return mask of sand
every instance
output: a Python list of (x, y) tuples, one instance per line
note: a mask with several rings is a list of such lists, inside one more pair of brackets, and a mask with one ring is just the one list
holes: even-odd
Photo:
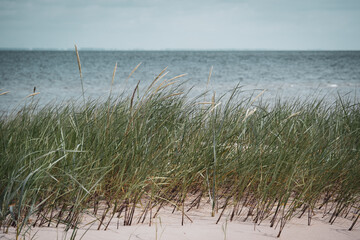
[[(229, 220), (230, 210), (225, 212), (218, 225), (216, 223), (219, 213), (214, 217), (210, 217), (210, 212), (208, 208), (194, 209), (187, 213), (193, 222), (185, 218), (183, 227), (181, 226), (182, 216), (180, 211), (171, 214), (173, 208), (167, 207), (160, 211), (159, 215), (154, 219), (152, 219), (152, 223), (149, 227), (149, 216), (143, 224), (136, 224), (139, 217), (140, 211), (135, 215), (133, 226), (122, 226), (121, 217), (119, 223), (119, 228), (117, 228), (117, 219), (113, 219), (105, 232), (103, 225), (100, 230), (96, 230), (99, 224), (97, 220), (92, 224), (85, 225), (86, 222), (94, 221), (91, 217), (87, 217), (83, 220), (84, 224), (77, 234), (75, 239), (94, 240), (132, 240), (197, 240), (201, 239), (212, 240), (217, 240), (221, 239), (234, 240), (238, 239), (259, 240), (279, 239), (294, 240), (306, 239), (307, 240), (349, 240), (360, 239), (360, 224), (357, 223), (352, 231), (347, 231), (351, 224), (350, 219), (338, 218), (333, 225), (328, 224), (330, 215), (323, 217), (323, 214), (319, 212), (312, 217), (311, 225), (308, 227), (307, 216), (300, 219), (296, 217), (292, 218), (290, 222), (286, 224), (280, 238), (276, 238), (280, 227), (270, 228), (269, 221), (265, 221), (258, 225), (253, 224), (250, 219), (244, 223), (242, 215), (230, 222)], [(64, 232), (63, 228), (45, 227), (41, 228), (37, 227), (31, 229), (27, 234), (25, 239), (36, 239), (40, 240), (57, 239), (70, 239), (72, 231)], [(13, 227), (8, 234), (0, 234), (0, 240), (15, 239), (15, 230)]]

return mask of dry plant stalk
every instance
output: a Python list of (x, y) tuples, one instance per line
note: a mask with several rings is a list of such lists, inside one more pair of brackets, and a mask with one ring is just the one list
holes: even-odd
[(29, 94), (26, 98), (27, 98), (38, 95), (39, 93), (40, 95), (40, 92), (36, 92), (36, 93)]
[(125, 86), (126, 85), (128, 81), (133, 74), (139, 67), (142, 63), (141, 61), (131, 72), (128, 76), (125, 82)]
[(84, 103), (86, 102), (85, 99), (85, 95), (83, 83), (82, 71), (81, 66), (80, 58), (79, 54), (76, 43), (75, 46), (75, 50), (77, 58), (77, 60), (79, 71), (81, 83), (82, 91), (83, 99)]
[(76, 43), (75, 46), (75, 50), (77, 58), (78, 67), (80, 75), (80, 78), (82, 78), (82, 72), (80, 59), (77, 47)]

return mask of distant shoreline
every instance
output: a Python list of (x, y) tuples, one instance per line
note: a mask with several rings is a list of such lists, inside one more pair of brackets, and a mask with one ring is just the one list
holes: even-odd
[[(133, 51), (146, 52), (162, 52), (171, 51), (178, 52), (176, 51), (185, 52), (241, 52), (359, 52), (360, 49), (355, 50), (349, 49), (338, 49), (334, 50), (328, 49), (304, 49), (300, 50), (288, 49), (118, 49), (96, 48), (79, 48), (79, 51), (112, 51), (129, 52)], [(73, 51), (73, 48), (17, 48), (0, 48), (0, 51)]]

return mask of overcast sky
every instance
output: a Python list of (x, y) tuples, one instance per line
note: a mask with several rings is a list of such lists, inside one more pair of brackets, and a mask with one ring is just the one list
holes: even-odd
[(75, 43), (81, 48), (131, 49), (248, 49), (309, 50), (313, 49), (332, 50), (360, 50), (360, 0), (175, 0), (77, 0), (0, 0), (0, 48), (72, 48)]

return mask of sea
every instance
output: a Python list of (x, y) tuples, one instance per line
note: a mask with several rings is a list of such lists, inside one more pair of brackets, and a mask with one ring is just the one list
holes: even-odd
[[(299, 100), (303, 101), (322, 100), (328, 104), (332, 104), (336, 99), (340, 97), (359, 102), (360, 90), (360, 51), (84, 51), (79, 51), (81, 65), (84, 94), (85, 98), (100, 101), (108, 98), (111, 89), (112, 96), (129, 96), (139, 81), (139, 94), (143, 93), (155, 78), (165, 69), (166, 75), (162, 80), (171, 78), (182, 74), (187, 74), (177, 80), (190, 99), (208, 91), (209, 99), (215, 94), (215, 99), (223, 99), (236, 87), (240, 89), (240, 96), (245, 98), (255, 96), (264, 91), (261, 99), (270, 103), (276, 101), (290, 101)], [(82, 87), (76, 53), (75, 51), (12, 51), (0, 51), (0, 113), (8, 113), (32, 101), (36, 101), (41, 107), (47, 104), (64, 104), (68, 101), (79, 101), (82, 97)], [(112, 82), (115, 65), (117, 66), (113, 84)], [(139, 63), (140, 66), (129, 76)], [(40, 94), (28, 97), (35, 92)], [(208, 84), (210, 71), (211, 76)]]

